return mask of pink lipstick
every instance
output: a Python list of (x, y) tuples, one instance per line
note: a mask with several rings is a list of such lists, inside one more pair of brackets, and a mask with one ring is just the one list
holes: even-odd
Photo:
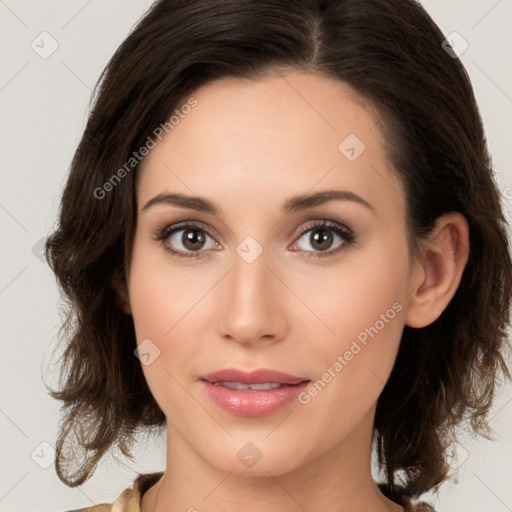
[(235, 415), (256, 417), (270, 415), (295, 399), (305, 388), (309, 384), (309, 379), (294, 376), (278, 371), (266, 369), (260, 369), (249, 372), (234, 368), (229, 368), (201, 376), (201, 380), (207, 394), (219, 407)]

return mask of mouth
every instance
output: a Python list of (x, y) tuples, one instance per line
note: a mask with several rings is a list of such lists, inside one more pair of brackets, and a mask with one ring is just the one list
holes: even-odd
[(236, 368), (228, 368), (201, 376), (201, 380), (217, 385), (239, 390), (253, 390), (258, 391), (275, 389), (279, 387), (297, 385), (309, 380), (309, 379), (292, 375), (281, 371), (273, 370), (264, 368), (251, 371), (248, 371)]
[(295, 384), (268, 382), (249, 384), (230, 381), (222, 381), (210, 382), (201, 378), (201, 383), (206, 394), (215, 404), (228, 413), (239, 416), (254, 417), (268, 416), (293, 403), (309, 384), (309, 379)]
[[(309, 380), (304, 380), (299, 383), (295, 384), (276, 383), (272, 382), (264, 383), (244, 384), (239, 382), (227, 381), (223, 381), (212, 382), (210, 383), (216, 386), (221, 386), (229, 389), (243, 391), (268, 391), (274, 389), (286, 387), (295, 387), (304, 382), (309, 382)], [(201, 379), (205, 382), (210, 382), (203, 379)]]

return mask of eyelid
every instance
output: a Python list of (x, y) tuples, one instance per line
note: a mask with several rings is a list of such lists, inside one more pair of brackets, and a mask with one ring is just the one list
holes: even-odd
[(300, 237), (307, 232), (317, 228), (323, 227), (328, 228), (335, 230), (341, 231), (348, 237), (355, 237), (354, 231), (347, 226), (341, 223), (327, 219), (319, 219), (311, 221), (307, 227), (302, 227), (297, 231), (295, 236)]
[(222, 238), (218, 232), (206, 224), (200, 221), (190, 220), (185, 220), (183, 221), (179, 221), (175, 223), (166, 223), (163, 228), (157, 228), (154, 234), (157, 236), (161, 235), (164, 232), (169, 232), (170, 237), (171, 232), (175, 232), (188, 227), (194, 227), (205, 232), (207, 234), (212, 238)]

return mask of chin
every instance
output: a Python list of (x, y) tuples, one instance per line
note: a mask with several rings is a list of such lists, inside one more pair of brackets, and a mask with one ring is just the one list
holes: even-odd
[(265, 438), (268, 434), (268, 430), (260, 436), (252, 435), (243, 435), (236, 439), (231, 439), (224, 445), (216, 444), (215, 452), (209, 454), (208, 460), (213, 465), (224, 472), (242, 476), (268, 477), (270, 475), (278, 475), (292, 471), (301, 465), (307, 458), (307, 454), (299, 451), (299, 446), (304, 450), (303, 442), (298, 441), (295, 447), (288, 439), (287, 446)]

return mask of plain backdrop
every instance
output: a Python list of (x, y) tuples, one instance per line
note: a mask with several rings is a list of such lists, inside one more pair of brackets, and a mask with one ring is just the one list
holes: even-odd
[[(159, 438), (138, 443), (135, 450), (136, 462), (119, 463), (110, 456), (103, 461), (92, 478), (79, 488), (68, 488), (58, 478), (54, 470), (52, 448), (56, 441), (60, 403), (48, 396), (42, 381), (56, 385), (55, 373), (47, 366), (60, 322), (57, 289), (54, 277), (41, 255), (42, 243), (54, 226), (60, 195), (72, 157), (85, 125), (91, 91), (107, 61), (137, 21), (151, 5), (150, 0), (0, 0), (0, 130), (0, 218), (2, 241), (0, 273), (1, 335), (0, 382), (0, 512), (57, 512), (114, 500), (123, 489), (131, 485), (136, 472), (161, 471), (165, 466), (165, 439)], [(457, 32), (469, 46), (460, 56), (471, 78), (484, 121), (487, 137), (508, 218), (512, 196), (512, 32), (512, 0), (424, 0), (423, 4), (446, 35)], [(491, 416), (497, 439), (493, 442), (463, 437), (454, 465), (458, 466), (458, 483), (446, 483), (438, 497), (426, 495), (440, 512), (512, 512), (512, 388), (508, 384), (499, 394)], [(49, 56), (43, 54), (57, 45), (56, 50)]]

